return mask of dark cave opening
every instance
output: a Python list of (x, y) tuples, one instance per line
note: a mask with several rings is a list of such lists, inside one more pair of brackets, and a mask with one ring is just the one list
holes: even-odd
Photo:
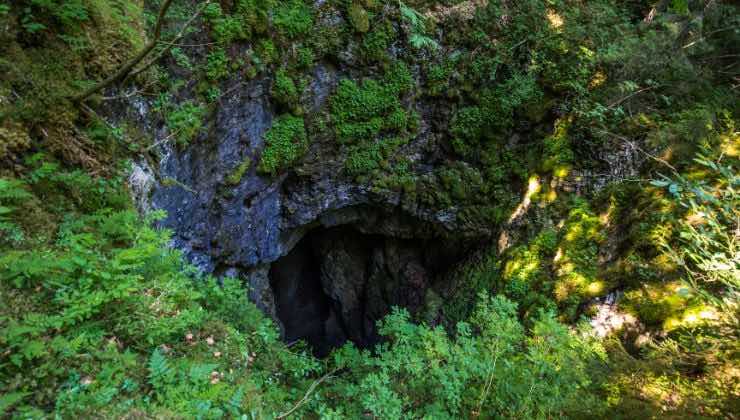
[(349, 225), (315, 229), (304, 236), (288, 254), (273, 263), (270, 270), (270, 284), (274, 294), (277, 315), (282, 324), (285, 341), (289, 343), (299, 340), (305, 340), (317, 356), (322, 357), (349, 340), (359, 347), (368, 348), (379, 342), (381, 338), (376, 331), (376, 323), (395, 306), (407, 308), (412, 314), (423, 309), (427, 292), (442, 275), (458, 262), (465, 253), (466, 247), (455, 241), (435, 239), (401, 239), (383, 235), (363, 233)]

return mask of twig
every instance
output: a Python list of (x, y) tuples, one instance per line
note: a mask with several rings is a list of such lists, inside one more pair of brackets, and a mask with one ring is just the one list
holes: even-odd
[(159, 44), (164, 45), (170, 45), (174, 47), (200, 47), (214, 45), (223, 45), (226, 43), (222, 42), (210, 42), (195, 44), (191, 44), (175, 43), (176, 39), (171, 40), (173, 41), (160, 41)]
[(306, 402), (311, 393), (323, 382), (331, 377), (335, 373), (339, 370), (335, 369), (320, 378), (312, 384), (306, 392), (301, 400), (294, 406), (288, 411), (284, 413), (277, 416), (276, 419), (284, 419), (290, 415)]
[(690, 47), (704, 40), (713, 34), (729, 30), (733, 30), (737, 28), (733, 26), (734, 27), (728, 27), (719, 29), (712, 31), (709, 32), (703, 35), (699, 38), (683, 46), (682, 45), (682, 49), (685, 49)]
[(634, 92), (632, 94), (625, 96), (627, 97), (622, 98), (608, 106), (609, 110), (619, 105), (625, 101), (641, 93), (655, 88), (659, 86), (650, 86), (645, 88), (644, 88)]
[(82, 102), (93, 94), (125, 78), (133, 69), (137, 65), (154, 49), (161, 35), (163, 23), (167, 12), (173, 0), (165, 0), (161, 6), (159, 11), (152, 40), (132, 59), (112, 75), (100, 82), (92, 86), (80, 94), (71, 99), (75, 102)]
[(176, 131), (171, 133), (167, 136), (161, 140), (156, 142), (148, 147), (144, 150), (147, 152), (158, 146), (162, 145), (168, 141), (172, 138), (179, 134), (182, 129)]
[(636, 144), (631, 140), (627, 138), (611, 132), (603, 130), (597, 130), (600, 132), (621, 140), (633, 147), (638, 151), (642, 153), (648, 157), (668, 167), (677, 175), (679, 174), (675, 167), (663, 159), (653, 155), (645, 151)]
[(210, 0), (206, 0), (196, 12), (183, 26), (177, 35), (171, 41), (164, 43), (159, 41), (158, 36), (155, 42), (159, 44), (164, 44), (168, 45), (154, 57), (140, 68), (130, 73), (126, 78), (128, 79), (136, 76), (150, 67), (160, 59), (175, 46), (177, 41), (183, 37), (187, 29), (192, 23), (202, 12), (210, 2)]

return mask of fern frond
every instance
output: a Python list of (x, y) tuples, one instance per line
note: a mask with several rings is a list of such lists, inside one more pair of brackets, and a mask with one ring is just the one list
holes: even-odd
[(149, 361), (149, 378), (150, 384), (156, 388), (158, 388), (166, 384), (171, 373), (171, 369), (166, 358), (158, 348), (152, 354)]
[(433, 39), (426, 35), (426, 18), (416, 10), (399, 1), (399, 8), (402, 18), (409, 26), (409, 43), (416, 49), (421, 49), (438, 50), (441, 46)]
[(21, 181), (12, 179), (0, 178), (0, 202), (15, 202), (31, 197), (30, 193), (24, 189), (25, 184)]

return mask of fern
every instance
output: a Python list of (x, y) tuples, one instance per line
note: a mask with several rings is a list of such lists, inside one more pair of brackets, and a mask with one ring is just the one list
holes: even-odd
[(158, 348), (152, 354), (150, 358), (148, 367), (149, 369), (149, 382), (154, 388), (159, 389), (163, 387), (168, 383), (172, 373), (172, 371), (166, 358)]
[(0, 178), (0, 202), (8, 202), (12, 201), (16, 202), (30, 197), (32, 195), (24, 189), (24, 183), (18, 180)]
[(426, 49), (434, 51), (440, 49), (440, 45), (433, 39), (426, 34), (426, 18), (414, 9), (407, 6), (403, 2), (399, 1), (399, 8), (402, 18), (407, 24), (409, 28), (409, 43), (416, 49)]
[(24, 240), (23, 232), (20, 227), (11, 221), (11, 216), (15, 209), (9, 204), (14, 204), (32, 196), (24, 188), (24, 184), (20, 181), (16, 180), (0, 178), (0, 233), (3, 233), (0, 237), (0, 243), (5, 242), (16, 244)]

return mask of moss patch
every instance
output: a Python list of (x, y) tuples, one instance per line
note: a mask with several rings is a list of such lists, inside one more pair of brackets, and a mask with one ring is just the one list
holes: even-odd
[(308, 141), (303, 118), (287, 115), (282, 115), (276, 118), (272, 126), (265, 135), (265, 141), (266, 145), (261, 158), (258, 168), (259, 172), (267, 174), (275, 175), (280, 171), (289, 167), (302, 157), (308, 146)]

